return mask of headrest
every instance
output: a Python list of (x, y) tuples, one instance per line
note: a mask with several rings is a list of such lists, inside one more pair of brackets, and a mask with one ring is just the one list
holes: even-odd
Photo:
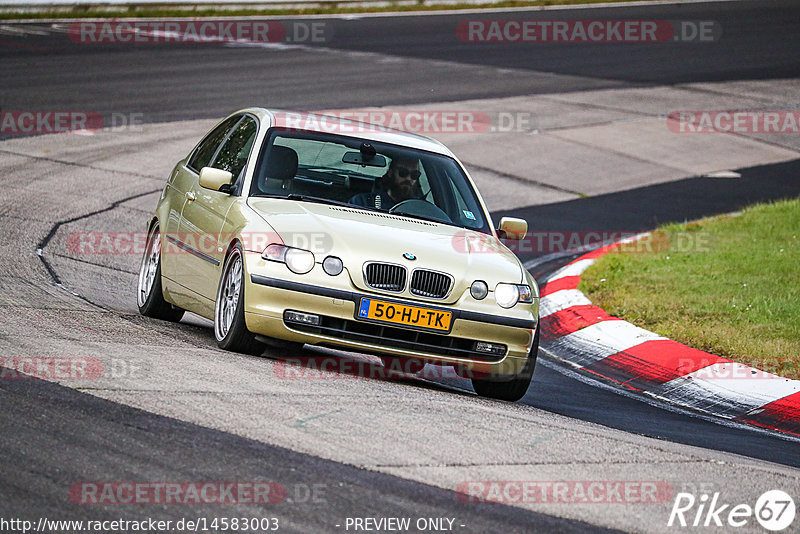
[(291, 148), (277, 145), (273, 145), (269, 153), (266, 164), (264, 173), (264, 177), (268, 179), (274, 179), (285, 180), (293, 178), (297, 172), (298, 164), (298, 156), (295, 150)]

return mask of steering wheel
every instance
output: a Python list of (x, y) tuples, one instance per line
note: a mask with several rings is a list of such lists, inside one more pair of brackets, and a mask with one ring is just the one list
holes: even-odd
[(389, 210), (389, 213), (393, 213), (415, 215), (447, 223), (452, 223), (451, 219), (445, 212), (435, 205), (427, 201), (416, 199), (409, 199), (398, 203)]

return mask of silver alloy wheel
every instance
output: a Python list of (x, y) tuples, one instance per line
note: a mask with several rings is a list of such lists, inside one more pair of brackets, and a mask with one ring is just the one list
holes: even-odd
[(161, 238), (158, 226), (155, 226), (148, 240), (148, 247), (142, 259), (140, 267), (137, 297), (137, 302), (140, 307), (144, 306), (152, 291), (155, 281), (156, 273), (160, 262), (161, 244)]
[(223, 274), (223, 279), (218, 292), (215, 310), (215, 333), (217, 340), (222, 340), (227, 336), (235, 317), (241, 289), (242, 273), (242, 260), (240, 252), (234, 249), (226, 266), (226, 270)]

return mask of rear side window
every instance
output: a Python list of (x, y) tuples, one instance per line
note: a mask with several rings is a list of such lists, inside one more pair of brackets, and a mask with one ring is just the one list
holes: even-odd
[(238, 178), (246, 163), (256, 136), (257, 130), (257, 125), (256, 120), (249, 116), (245, 116), (233, 130), (228, 138), (224, 143), (216, 156), (212, 165), (215, 168), (231, 172), (234, 178)]
[(219, 125), (206, 136), (200, 144), (191, 158), (188, 164), (189, 167), (198, 172), (204, 167), (208, 166), (216, 153), (217, 149), (233, 126), (241, 119), (241, 116), (236, 116), (228, 119)]

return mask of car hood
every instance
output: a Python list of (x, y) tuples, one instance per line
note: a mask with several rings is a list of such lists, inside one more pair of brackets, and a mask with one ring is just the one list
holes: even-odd
[[(269, 198), (249, 198), (248, 203), (281, 237), (286, 245), (312, 250), (319, 263), (327, 254), (341, 257), (355, 287), (370, 291), (363, 278), (362, 267), (365, 261), (374, 261), (404, 265), (409, 269), (422, 268), (448, 273), (455, 278), (454, 288), (446, 302), (455, 302), (475, 280), (485, 280), (491, 289), (499, 282), (522, 283), (523, 271), (519, 260), (494, 236), (458, 227), (384, 213), (316, 203)], [(414, 260), (405, 259), (404, 254), (414, 255)]]

